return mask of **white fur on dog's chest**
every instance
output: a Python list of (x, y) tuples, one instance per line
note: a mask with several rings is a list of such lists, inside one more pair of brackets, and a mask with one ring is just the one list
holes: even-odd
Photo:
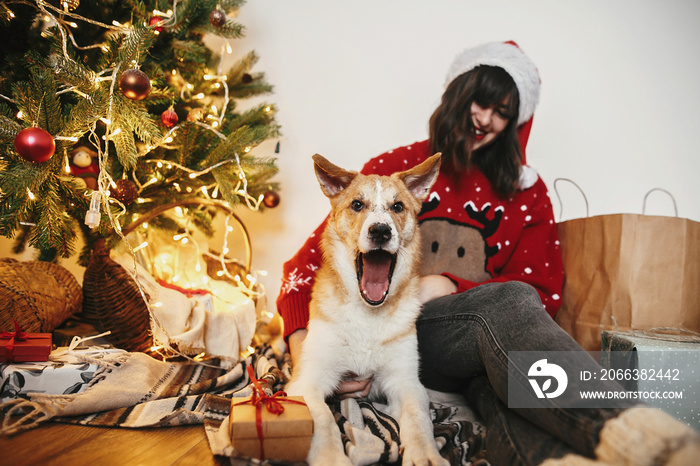
[(396, 311), (391, 317), (380, 309), (360, 312), (355, 304), (342, 306), (335, 305), (333, 322), (312, 319), (309, 325), (309, 332), (314, 334), (313, 340), (320, 344), (315, 351), (326, 351), (334, 355), (334, 359), (342, 372), (352, 372), (365, 377), (371, 376), (382, 369), (388, 362), (398, 358), (415, 356), (415, 330), (413, 313), (403, 313)]

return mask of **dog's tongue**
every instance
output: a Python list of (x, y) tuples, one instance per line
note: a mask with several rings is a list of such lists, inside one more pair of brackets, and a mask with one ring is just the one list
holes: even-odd
[(389, 280), (391, 265), (391, 254), (379, 251), (367, 253), (362, 255), (363, 261), (363, 270), (361, 283), (362, 291), (367, 299), (374, 302), (378, 302), (382, 300), (389, 287)]

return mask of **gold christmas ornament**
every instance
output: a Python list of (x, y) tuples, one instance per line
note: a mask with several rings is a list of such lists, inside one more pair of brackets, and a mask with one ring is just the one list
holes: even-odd
[(193, 108), (193, 109), (189, 111), (187, 117), (187, 121), (192, 122), (200, 121), (201, 120), (205, 117), (206, 113), (205, 109), (201, 108)]

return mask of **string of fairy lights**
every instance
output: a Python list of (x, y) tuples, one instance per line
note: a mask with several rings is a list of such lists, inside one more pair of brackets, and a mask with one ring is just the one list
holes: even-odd
[[(147, 240), (134, 248), (123, 232), (120, 220), (127, 212), (126, 206), (121, 201), (110, 196), (110, 190), (117, 186), (107, 169), (110, 153), (110, 141), (123, 130), (113, 124), (114, 98), (120, 71), (139, 67), (135, 61), (131, 63), (118, 63), (112, 67), (94, 73), (92, 79), (96, 86), (103, 81), (110, 81), (108, 111), (99, 121), (104, 124), (104, 135), (98, 136), (97, 121), (88, 129), (87, 139), (96, 150), (99, 170), (96, 189), (85, 192), (90, 198), (90, 205), (85, 218), (86, 225), (93, 229), (99, 225), (102, 209), (107, 216), (112, 227), (127, 248), (133, 261), (132, 275), (154, 322), (170, 341), (170, 337), (152, 310), (163, 305), (159, 302), (150, 302), (137, 273), (137, 253), (148, 246)], [(60, 34), (63, 59), (74, 62), (68, 51), (68, 41), (78, 50), (101, 49), (108, 52), (107, 44), (79, 45), (71, 31), (79, 27), (78, 22), (85, 22), (118, 34), (127, 35), (132, 32), (132, 26), (114, 21), (108, 24), (78, 15), (73, 10), (78, 7), (79, 1), (63, 1), (59, 7), (50, 4), (43, 0), (33, 0), (48, 25), (55, 26)], [(234, 152), (233, 157), (200, 170), (195, 170), (174, 162), (156, 159), (144, 159), (145, 155), (158, 148), (169, 148), (180, 128), (180, 124), (173, 124), (162, 137), (153, 144), (141, 148), (136, 156), (147, 164), (155, 164), (157, 168), (175, 169), (187, 174), (187, 178), (194, 179), (225, 165), (234, 164), (239, 175), (234, 192), (243, 199), (249, 210), (258, 211), (265, 195), (254, 197), (248, 192), (248, 181), (238, 153)], [(235, 216), (231, 213), (226, 216), (222, 252), (217, 255), (201, 248), (187, 226), (184, 233), (172, 236), (172, 240), (177, 244), (193, 246), (197, 251), (196, 273), (201, 271), (200, 257), (209, 256), (221, 264), (221, 270), (217, 272), (217, 277), (230, 279), (250, 299), (261, 299), (265, 293), (263, 286), (256, 278), (256, 274), (265, 275), (264, 271), (248, 271), (245, 277), (230, 273), (228, 265), (235, 260), (227, 259), (229, 234), (235, 230), (230, 224), (230, 219)], [(225, 57), (233, 52), (229, 40), (222, 40), (221, 57), (216, 73), (206, 74), (203, 80), (210, 81), (215, 89), (223, 89), (222, 109), (213, 104), (202, 118), (196, 118), (195, 124), (211, 132), (223, 140), (227, 137), (216, 129), (221, 126), (228, 110), (229, 89), (227, 82), (228, 77), (222, 72)], [(177, 24), (177, 6), (180, 0), (174, 0), (172, 9), (165, 11), (153, 10), (150, 26), (154, 26), (156, 34), (163, 28)], [(180, 85), (180, 99), (185, 100), (200, 100), (206, 98), (204, 93), (194, 93), (194, 86), (187, 82), (177, 70), (172, 70), (170, 78)], [(203, 353), (193, 358), (181, 353), (167, 342), (151, 349), (165, 357), (176, 355), (201, 363)], [(130, 174), (139, 194), (147, 187), (160, 181), (155, 175), (147, 180), (139, 180), (134, 168)], [(218, 184), (200, 187), (197, 194), (208, 200), (218, 200), (219, 192)], [(90, 101), (90, 97), (75, 87), (60, 88), (57, 94), (72, 93)], [(201, 283), (190, 280), (185, 285), (193, 288), (207, 285), (209, 278), (206, 273), (197, 276)], [(67, 150), (64, 150), (64, 170), (68, 175), (71, 171)], [(79, 142), (79, 138), (56, 135), (53, 139)], [(177, 217), (186, 219), (182, 208), (177, 206), (174, 210)], [(192, 193), (193, 187), (181, 188), (175, 181), (173, 185), (177, 191), (185, 189)], [(139, 195), (134, 202), (147, 203), (152, 201)], [(9, 18), (15, 17), (10, 8), (3, 2)], [(267, 113), (275, 112), (273, 106), (268, 106), (263, 110)], [(178, 275), (170, 277), (173, 283), (180, 279)], [(140, 228), (147, 232), (148, 224), (143, 223)], [(265, 310), (264, 315), (268, 320), (273, 316)], [(34, 194), (28, 189), (28, 197), (34, 200)], [(14, 103), (10, 98), (0, 95), (5, 100)], [(110, 206), (118, 206), (116, 213)], [(247, 146), (244, 153), (253, 149)], [(227, 207), (227, 202), (219, 200)]]

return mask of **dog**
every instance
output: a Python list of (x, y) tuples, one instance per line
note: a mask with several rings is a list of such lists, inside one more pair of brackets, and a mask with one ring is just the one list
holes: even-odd
[(415, 322), (421, 310), (418, 294), (420, 242), (417, 215), (438, 174), (441, 156), (439, 152), (411, 169), (388, 176), (364, 175), (337, 167), (318, 154), (313, 156), (315, 173), (324, 194), (329, 198), (332, 208), (321, 242), (323, 261), (317, 273), (312, 293), (308, 330), (298, 361), (286, 390), (289, 395), (304, 396), (315, 424), (308, 460), (311, 465), (337, 465), (352, 464), (344, 452), (339, 429), (325, 399), (333, 395), (340, 382), (349, 374), (372, 380), (369, 399), (386, 399), (390, 415), (398, 420), (403, 465), (449, 465), (440, 455), (434, 439), (427, 392), (418, 379), (419, 361)]

